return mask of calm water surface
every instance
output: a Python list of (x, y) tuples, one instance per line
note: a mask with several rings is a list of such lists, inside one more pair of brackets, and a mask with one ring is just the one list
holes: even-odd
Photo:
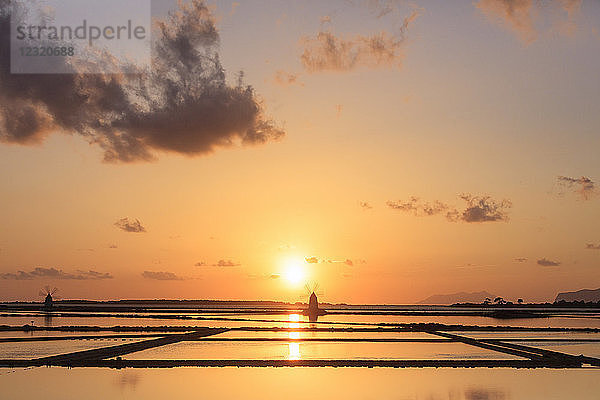
[(174, 399), (256, 400), (287, 399), (294, 400), (317, 399), (374, 400), (547, 400), (597, 400), (600, 392), (599, 370), (554, 370), (546, 369), (524, 370), (502, 369), (449, 369), (279, 368), (183, 368), (132, 370), (41, 368), (28, 370), (0, 370), (0, 390), (3, 399), (20, 400), (42, 399), (47, 400), (79, 399), (92, 400), (121, 399), (157, 400)]

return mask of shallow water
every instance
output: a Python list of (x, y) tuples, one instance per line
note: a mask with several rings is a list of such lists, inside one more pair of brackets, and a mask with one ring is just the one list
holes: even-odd
[[(10, 313), (14, 316), (0, 316), (0, 325), (7, 325), (20, 326), (32, 323), (39, 326), (77, 326), (81, 325), (108, 326), (199, 326), (222, 327), (258, 326), (269, 327), (283, 327), (289, 321), (290, 315), (282, 314), (245, 314), (209, 315), (193, 313), (180, 314), (204, 319), (184, 319), (166, 318), (175, 314), (163, 314), (164, 318), (144, 318), (144, 314), (138, 312), (139, 318), (112, 315), (93, 317), (67, 316), (54, 316), (50, 314), (27, 312), (29, 313)], [(562, 316), (543, 318), (513, 319), (498, 319), (480, 316), (467, 316), (453, 315), (439, 316), (433, 315), (429, 316), (395, 315), (376, 315), (330, 314), (319, 317), (319, 326), (330, 326), (326, 323), (393, 324), (424, 323), (436, 323), (452, 325), (508, 326), (531, 327), (564, 327), (579, 328), (583, 327), (600, 328), (600, 318), (592, 318), (585, 316)], [(299, 316), (298, 320), (292, 322), (303, 324), (309, 323), (307, 317), (296, 314), (291, 314)], [(244, 319), (248, 321), (222, 320), (227, 319)], [(161, 313), (150, 313), (155, 316)]]
[(104, 340), (74, 340), (60, 341), (36, 342), (0, 343), (0, 359), (30, 359), (61, 354), (66, 353), (97, 348), (111, 346), (133, 342), (139, 340), (127, 339), (114, 339)]
[(77, 399), (94, 400), (119, 399), (143, 400), (186, 399), (250, 400), (285, 399), (294, 400), (317, 399), (371, 400), (555, 400), (561, 399), (597, 400), (600, 387), (599, 371), (591, 369), (565, 370), (460, 369), (308, 368), (207, 368), (135, 369), (115, 370), (90, 368), (84, 369), (36, 368), (27, 370), (0, 370), (0, 384), (3, 398), (14, 400), (42, 399), (47, 400)]
[(332, 343), (310, 342), (291, 342), (261, 342), (185, 342), (173, 344), (130, 354), (122, 357), (126, 359), (257, 359), (261, 360), (284, 359), (441, 359), (522, 359), (518, 357), (459, 343), (350, 343), (344, 342)]

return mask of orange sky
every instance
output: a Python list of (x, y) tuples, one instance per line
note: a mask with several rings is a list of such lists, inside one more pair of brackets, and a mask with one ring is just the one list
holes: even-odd
[[(35, 300), (40, 286), (58, 286), (62, 298), (151, 298), (305, 300), (304, 282), (318, 282), (322, 301), (353, 303), (413, 303), (433, 294), (484, 290), (509, 299), (552, 300), (558, 291), (599, 287), (600, 250), (599, 137), (600, 116), (600, 4), (594, 1), (549, 1), (547, 6), (525, 0), (515, 14), (506, 14), (505, 1), (409, 2), (382, 1), (367, 2), (275, 2), (267, 9), (261, 2), (217, 2), (198, 17), (218, 28), (218, 53), (232, 91), (238, 70), (244, 70), (244, 83), (253, 87), (252, 97), (229, 99), (255, 105), (260, 112), (246, 121), (239, 110), (206, 111), (184, 97), (163, 121), (155, 115), (133, 116), (114, 128), (118, 134), (131, 134), (152, 160), (129, 149), (105, 163), (108, 154), (117, 154), (106, 133), (95, 130), (90, 137), (72, 126), (61, 125), (49, 103), (50, 128), (22, 141), (6, 124), (14, 115), (15, 97), (0, 95), (0, 278), (0, 300)], [(155, 9), (156, 19), (177, 5), (162, 1)], [(0, 89), (13, 78), (0, 73)], [(90, 111), (73, 104), (73, 116)], [(39, 108), (40, 99), (22, 98)], [(34, 77), (25, 85), (44, 85)], [(242, 128), (223, 127), (238, 122)]]

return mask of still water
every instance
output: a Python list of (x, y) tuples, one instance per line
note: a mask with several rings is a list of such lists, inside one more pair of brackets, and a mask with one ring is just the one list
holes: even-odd
[(3, 399), (18, 400), (42, 399), (47, 400), (77, 399), (94, 400), (119, 399), (159, 400), (170, 399), (266, 400), (275, 399), (303, 400), (308, 399), (381, 400), (389, 399), (406, 400), (597, 400), (600, 392), (599, 370), (569, 370), (455, 369), (313, 368), (228, 368), (185, 368), (132, 370), (41, 368), (25, 370), (0, 370), (0, 392)]

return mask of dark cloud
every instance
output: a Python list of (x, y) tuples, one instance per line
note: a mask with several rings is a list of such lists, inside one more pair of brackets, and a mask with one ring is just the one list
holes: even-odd
[(586, 249), (593, 250), (600, 250), (600, 244), (596, 245), (591, 243), (587, 243), (589, 244), (586, 244)]
[(561, 264), (560, 262), (551, 260), (544, 258), (537, 260), (537, 264), (541, 266), (560, 266)]
[(203, 262), (198, 262), (195, 264), (194, 265), (198, 267), (204, 266), (208, 265), (206, 263), (202, 261)]
[(364, 210), (368, 210), (373, 208), (373, 206), (368, 202), (359, 202), (360, 207)]
[(515, 258), (514, 260), (517, 262), (522, 263), (527, 261), (529, 259), (525, 258)]
[(459, 197), (467, 203), (466, 208), (461, 211), (447, 204), (437, 200), (430, 202), (423, 202), (417, 197), (411, 197), (406, 201), (389, 201), (385, 204), (390, 208), (411, 214), (417, 216), (424, 216), (445, 215), (446, 219), (453, 222), (460, 221), (471, 223), (481, 222), (508, 221), (507, 211), (513, 204), (508, 200), (497, 201), (488, 196), (476, 196), (469, 194), (464, 194)]
[(113, 244), (109, 245), (109, 248), (112, 249), (116, 249), (119, 247), (117, 246), (118, 245)]
[[(494, 22), (499, 22), (515, 32), (524, 43), (530, 43), (536, 40), (538, 36), (538, 31), (537, 27), (541, 24), (536, 24), (536, 18), (540, 17), (547, 18), (551, 16), (555, 18), (553, 28), (569, 34), (573, 32), (576, 27), (575, 16), (581, 7), (581, 0), (548, 0), (544, 1), (530, 0), (480, 0), (474, 5), (485, 14), (487, 18)], [(558, 10), (560, 12), (542, 13), (546, 9)]]
[(488, 196), (474, 196), (469, 194), (465, 194), (460, 196), (463, 200), (467, 202), (467, 207), (459, 218), (468, 223), (477, 222), (504, 221), (508, 221), (507, 210), (512, 207), (512, 203), (508, 200), (497, 201)]
[(319, 259), (316, 257), (305, 257), (305, 262), (310, 264), (314, 264), (319, 263)]
[(563, 176), (559, 176), (557, 179), (560, 186), (567, 189), (571, 190), (575, 193), (581, 196), (582, 199), (587, 200), (592, 198), (596, 192), (595, 182), (589, 178), (583, 176), (579, 178), (575, 178)]
[(0, 274), (0, 279), (9, 280), (24, 280), (45, 279), (68, 280), (98, 280), (113, 279), (113, 276), (109, 273), (105, 273), (92, 270), (85, 271), (83, 270), (77, 270), (73, 273), (66, 272), (61, 269), (53, 268), (37, 267), (28, 272), (20, 270), (15, 273), (4, 273)]
[[(219, 36), (214, 19), (203, 0), (198, 0), (182, 3), (180, 12), (171, 14), (167, 20), (157, 22), (157, 28), (153, 35), (153, 65), (151, 70), (140, 70), (133, 66), (118, 66), (124, 71), (135, 70), (138, 74), (87, 74), (79, 66), (65, 65), (72, 74), (54, 74), (22, 75), (10, 73), (10, 33), (9, 0), (0, 0), (0, 142), (23, 144), (39, 143), (51, 132), (57, 131), (80, 135), (90, 143), (103, 149), (105, 162), (129, 162), (154, 160), (156, 152), (171, 152), (190, 156), (208, 154), (221, 147), (263, 144), (280, 138), (285, 134), (264, 113), (263, 106), (251, 86), (244, 86), (242, 73), (236, 85), (228, 84), (218, 54)], [(103, 62), (114, 63), (108, 56)]]
[(182, 280), (184, 279), (171, 272), (161, 271), (145, 271), (141, 274), (144, 278), (153, 280), (170, 281), (175, 281)]
[(241, 266), (241, 263), (236, 262), (229, 260), (222, 259), (215, 263), (210, 266), (223, 267), (234, 267)]
[(127, 217), (120, 219), (114, 223), (115, 226), (122, 230), (126, 232), (135, 233), (142, 233), (146, 232), (146, 229), (141, 223), (138, 219), (131, 219)]

